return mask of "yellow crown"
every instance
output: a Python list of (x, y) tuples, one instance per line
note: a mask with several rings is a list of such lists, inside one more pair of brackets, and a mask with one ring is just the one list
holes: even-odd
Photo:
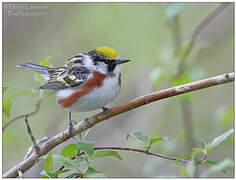
[(95, 49), (97, 53), (103, 54), (104, 55), (110, 58), (114, 58), (118, 57), (118, 55), (114, 49), (110, 47), (106, 46), (101, 46), (99, 47), (98, 47)]

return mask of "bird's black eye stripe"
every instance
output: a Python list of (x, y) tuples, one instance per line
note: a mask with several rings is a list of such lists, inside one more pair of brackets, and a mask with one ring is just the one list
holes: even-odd
[(96, 61), (100, 61), (106, 63), (104, 64), (109, 64), (113, 61), (108, 58), (102, 55), (96, 55), (94, 58), (94, 63), (96, 63)]

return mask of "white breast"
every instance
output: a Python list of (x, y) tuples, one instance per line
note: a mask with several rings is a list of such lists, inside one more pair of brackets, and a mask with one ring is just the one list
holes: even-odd
[(116, 77), (111, 77), (104, 80), (103, 86), (93, 89), (90, 93), (80, 98), (79, 99), (79, 100), (68, 109), (71, 111), (87, 111), (94, 110), (106, 105), (112, 101), (118, 94), (120, 90), (119, 79)]
[[(71, 107), (67, 109), (70, 111), (89, 111), (97, 109), (110, 103), (118, 94), (120, 90), (119, 77), (120, 67), (114, 72), (115, 76), (111, 76), (103, 81), (103, 85), (100, 87), (95, 88), (86, 95), (82, 97), (80, 97), (78, 101), (71, 106)], [(69, 96), (75, 92), (75, 90), (69, 89), (63, 89), (65, 90), (60, 90), (56, 92), (56, 96), (57, 100), (68, 97)]]

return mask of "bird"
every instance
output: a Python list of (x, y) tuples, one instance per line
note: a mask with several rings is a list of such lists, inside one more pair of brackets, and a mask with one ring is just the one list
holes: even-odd
[(100, 46), (96, 48), (85, 52), (83, 52), (69, 58), (63, 66), (55, 67), (48, 67), (32, 63), (26, 63), (15, 66), (18, 68), (29, 70), (37, 72), (43, 76), (47, 82), (38, 88), (45, 90), (53, 90), (55, 94), (57, 102), (62, 108), (66, 109), (69, 113), (69, 134), (74, 138), (73, 132), (74, 128), (71, 118), (71, 112), (77, 112), (90, 111), (95, 110), (101, 108), (108, 119), (109, 108), (104, 107), (108, 104), (119, 94), (121, 87), (121, 64), (126, 63), (130, 61), (129, 59), (123, 59), (119, 57), (117, 53), (113, 48), (106, 46)]

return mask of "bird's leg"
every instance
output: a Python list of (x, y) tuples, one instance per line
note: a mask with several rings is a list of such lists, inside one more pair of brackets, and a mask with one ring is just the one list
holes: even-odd
[(101, 107), (101, 108), (103, 111), (106, 117), (107, 120), (109, 117), (109, 109), (105, 107)]
[(71, 112), (69, 112), (69, 133), (74, 140), (73, 129), (74, 129), (73, 124), (71, 118)]

